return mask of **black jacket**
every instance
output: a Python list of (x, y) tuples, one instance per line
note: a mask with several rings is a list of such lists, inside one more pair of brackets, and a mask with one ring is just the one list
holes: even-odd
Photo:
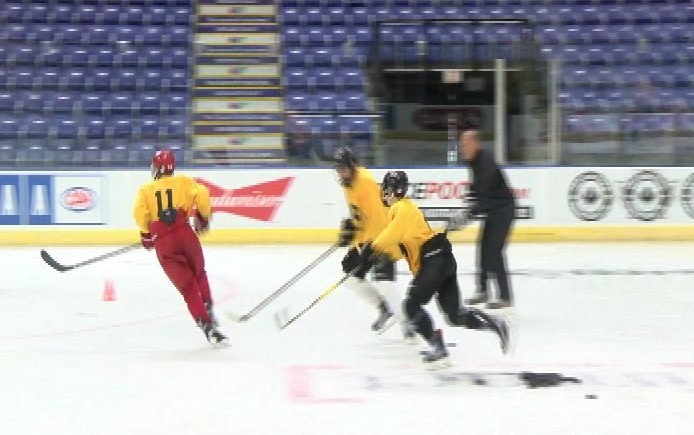
[(489, 215), (514, 213), (515, 207), (515, 203), (512, 191), (509, 187), (504, 174), (494, 160), (493, 156), (486, 150), (480, 149), (475, 157), (472, 161), (468, 161), (472, 174), (471, 186), (471, 191), (473, 202), (471, 213), (475, 215), (485, 214)]

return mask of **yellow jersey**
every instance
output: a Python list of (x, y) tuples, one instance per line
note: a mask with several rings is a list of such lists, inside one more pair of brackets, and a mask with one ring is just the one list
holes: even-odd
[(373, 241), (378, 234), (386, 227), (387, 221), (387, 208), (383, 205), (378, 184), (368, 170), (362, 167), (356, 167), (354, 178), (350, 187), (344, 186), (344, 192), (349, 208), (357, 230), (353, 242), (354, 246), (363, 243)]
[(138, 190), (133, 215), (141, 231), (146, 233), (150, 232), (149, 224), (158, 221), (160, 212), (164, 209), (171, 208), (178, 210), (182, 210), (188, 215), (195, 206), (203, 218), (209, 219), (211, 212), (209, 193), (206, 187), (195, 182), (192, 178), (182, 175), (175, 175), (171, 176), (163, 176), (157, 180), (145, 184)]
[(432, 230), (421, 211), (411, 199), (403, 198), (392, 204), (388, 211), (388, 225), (372, 243), (372, 248), (376, 251), (388, 254), (394, 260), (400, 259), (404, 256), (413, 275), (419, 272), (421, 265), (421, 253), (422, 245), (437, 234)]

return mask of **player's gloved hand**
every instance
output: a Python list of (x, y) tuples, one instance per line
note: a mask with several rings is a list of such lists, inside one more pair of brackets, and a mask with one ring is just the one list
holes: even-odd
[(355, 269), (360, 266), (360, 255), (358, 249), (355, 247), (351, 247), (347, 252), (342, 261), (342, 268), (344, 273), (349, 273)]
[(476, 204), (469, 210), (468, 214), (470, 218), (470, 219), (478, 217), (484, 214), (483, 212), (478, 204)]
[(149, 250), (153, 249), (155, 246), (154, 242), (155, 238), (151, 233), (147, 233), (141, 232), (140, 234), (142, 246), (146, 249)]
[(374, 250), (371, 243), (367, 243), (363, 248), (361, 253), (360, 260), (361, 265), (368, 268), (370, 265), (377, 266), (382, 265), (390, 261), (390, 257), (385, 253)]
[(194, 229), (197, 234), (201, 234), (207, 232), (209, 229), (209, 220), (204, 218), (199, 212), (200, 211), (196, 211), (194, 217)]
[(471, 217), (470, 212), (466, 210), (462, 210), (461, 212), (451, 218), (448, 222), (446, 226), (446, 231), (456, 231), (461, 229), (467, 226)]
[(350, 245), (354, 239), (356, 230), (356, 227), (352, 219), (343, 219), (341, 223), (338, 244), (338, 246), (343, 247)]

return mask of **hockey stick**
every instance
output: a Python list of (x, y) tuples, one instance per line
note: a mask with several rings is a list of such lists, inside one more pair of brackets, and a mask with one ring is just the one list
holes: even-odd
[(94, 263), (128, 252), (141, 246), (141, 243), (138, 243), (126, 246), (105, 254), (71, 265), (64, 265), (57, 262), (44, 248), (40, 252), (41, 258), (51, 267), (60, 272), (64, 272)]
[(307, 306), (289, 320), (285, 321), (281, 318), (280, 313), (275, 313), (275, 318), (277, 325), (280, 330), (284, 330), (286, 328), (301, 317), (312, 308), (324, 299), (326, 298), (333, 292), (350, 277), (352, 276), (352, 273), (347, 273), (338, 281), (332, 285), (315, 299)]
[(243, 322), (247, 321), (254, 316), (271, 302), (283, 293), (329, 256), (339, 247), (338, 244), (334, 244), (308, 265), (300, 271), (276, 290), (264, 299), (248, 312), (245, 314), (240, 316), (232, 312), (227, 312), (227, 317), (238, 322)]

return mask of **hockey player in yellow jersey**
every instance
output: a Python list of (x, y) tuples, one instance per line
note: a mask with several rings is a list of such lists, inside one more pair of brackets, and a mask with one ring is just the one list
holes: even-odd
[[(213, 302), (204, 264), (204, 258), (201, 246), (196, 233), (207, 231), (211, 214), (209, 194), (205, 186), (200, 185), (190, 178), (182, 175), (174, 175), (175, 165), (175, 156), (168, 150), (161, 150), (156, 152), (152, 160), (152, 175), (154, 180), (142, 186), (138, 192), (133, 214), (140, 231), (142, 244), (147, 250), (155, 249), (159, 262), (167, 276), (183, 297), (194, 320), (203, 331), (209, 342), (216, 346), (228, 346), (228, 339), (217, 328), (212, 309)], [(195, 232), (189, 224), (188, 217), (195, 208)]]
[[(349, 271), (354, 261), (359, 258), (359, 250), (366, 243), (371, 242), (387, 225), (387, 210), (382, 202), (378, 185), (367, 169), (360, 165), (350, 148), (339, 148), (336, 153), (336, 169), (352, 218), (343, 220), (340, 233), (339, 246), (351, 246), (342, 262), (345, 273)], [(364, 266), (345, 282), (345, 286), (378, 310), (378, 316), (371, 326), (372, 330), (383, 333), (393, 322), (404, 320), (400, 308), (401, 300), (395, 287), (395, 266), (393, 261), (387, 261), (377, 265)], [(373, 282), (366, 279), (366, 275), (372, 269)]]
[(369, 264), (405, 258), (414, 277), (409, 286), (408, 291), (403, 307), (410, 326), (431, 345), (431, 349), (424, 354), (424, 362), (433, 367), (447, 365), (448, 355), (440, 330), (435, 330), (431, 317), (423, 307), (435, 295), (448, 323), (454, 326), (493, 331), (499, 336), (504, 354), (508, 350), (509, 336), (509, 325), (503, 318), (489, 315), (477, 309), (468, 309), (461, 306), (457, 278), (457, 267), (451, 245), (446, 236), (446, 232), (438, 233), (431, 229), (421, 211), (411, 199), (405, 197), (408, 184), (407, 175), (401, 171), (391, 171), (386, 174), (381, 185), (382, 200), (389, 205), (387, 227), (369, 244), (365, 245), (358, 264)]

